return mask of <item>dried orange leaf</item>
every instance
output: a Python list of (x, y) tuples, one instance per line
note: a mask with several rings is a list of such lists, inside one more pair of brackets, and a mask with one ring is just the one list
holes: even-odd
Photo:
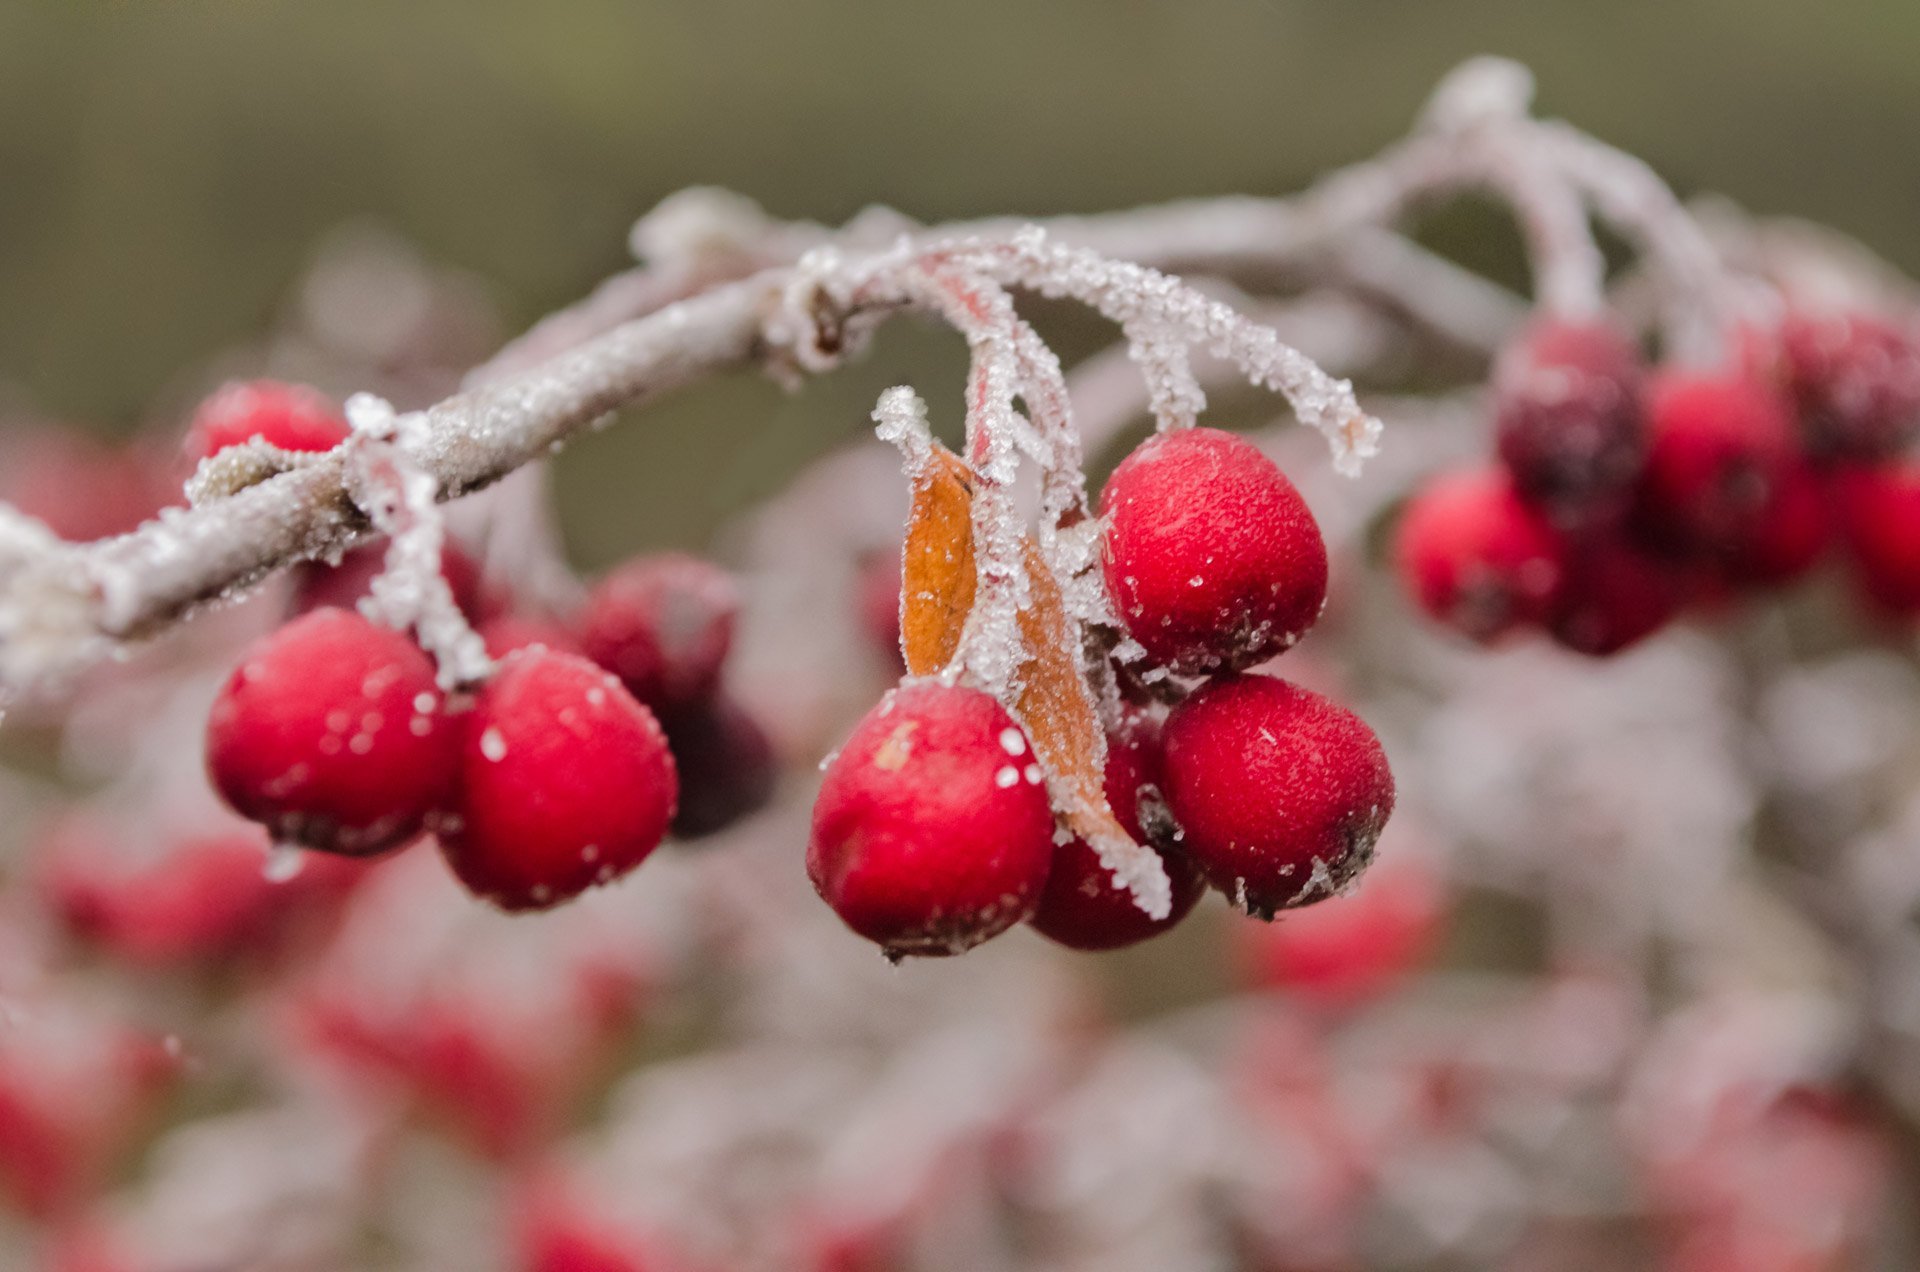
[(1030, 737), (1037, 758), (1049, 777), (1049, 792), (1068, 829), (1094, 847), (1102, 863), (1154, 918), (1164, 917), (1170, 904), (1170, 886), (1157, 855), (1134, 841), (1112, 814), (1104, 793), (1105, 737), (1097, 707), (1079, 667), (1077, 628), (1067, 612), (1059, 586), (1031, 535), (1025, 541), (1025, 566), (1030, 582), (1031, 604), (1019, 612), (1018, 619), (1027, 657), (1016, 677), (1015, 712)]
[(952, 660), (975, 599), (976, 570), (971, 517), (972, 477), (963, 460), (935, 441), (927, 461), (913, 477), (912, 502), (905, 535), (902, 572), (901, 644), (907, 670), (916, 676), (938, 673)]

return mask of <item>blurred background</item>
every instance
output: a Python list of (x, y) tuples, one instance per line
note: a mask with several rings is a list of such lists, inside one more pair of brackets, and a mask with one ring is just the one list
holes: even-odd
[[(695, 183), (736, 188), (778, 215), (836, 222), (877, 201), (924, 219), (1091, 210), (1218, 192), (1284, 193), (1399, 136), (1441, 72), (1477, 52), (1515, 56), (1538, 74), (1540, 105), (1647, 159), (1683, 191), (1720, 190), (1758, 212), (1795, 212), (1856, 235), (1910, 270), (1920, 266), (1920, 168), (1903, 160), (1920, 150), (1920, 8), (1901, 0), (1663, 0), (1195, 1), (1176, 5), (1077, 0), (1057, 4), (649, 3), (62, 3), (15, 0), (0, 6), (0, 369), (31, 406), (81, 427), (113, 434), (205, 387), (178, 378), (263, 328), (330, 231), (371, 220), (482, 281), (510, 334), (624, 264), (627, 225), (666, 194)], [(672, 406), (652, 428), (616, 430), (568, 453), (562, 503), (575, 554), (594, 564), (646, 543), (701, 544), (733, 509), (765, 497), (832, 438), (861, 430), (877, 389), (910, 373), (933, 397), (961, 374), (958, 342), (902, 332), (881, 357), (791, 399), (761, 382), (719, 387)]]

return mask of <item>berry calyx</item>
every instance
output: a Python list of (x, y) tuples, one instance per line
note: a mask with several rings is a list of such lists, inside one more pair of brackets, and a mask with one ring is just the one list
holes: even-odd
[(1920, 432), (1920, 341), (1914, 330), (1866, 313), (1800, 313), (1789, 314), (1776, 335), (1782, 385), (1795, 407), (1802, 434), (1810, 453), (1821, 458), (1874, 461), (1897, 453)]
[(1442, 474), (1432, 479), (1409, 500), (1400, 520), (1396, 541), (1396, 564), (1403, 586), (1428, 615), (1476, 641), (1490, 644), (1523, 627), (1544, 625), (1553, 610), (1563, 571), (1561, 542), (1543, 515), (1521, 498), (1506, 471), (1494, 467)]
[(1261, 675), (1238, 675), (1212, 680), (1172, 711), (1163, 730), (1165, 795), (1183, 834), (1182, 844), (1212, 884), (1249, 913), (1261, 917), (1331, 896), (1363, 871), (1394, 804), (1394, 782), (1378, 737), (1356, 715), (1331, 700), (1283, 680)]
[(890, 691), (860, 723), (828, 766), (815, 805), (807, 858), (808, 874), (818, 892), (852, 930), (882, 946), (890, 956), (959, 954), (1031, 915), (1052, 863), (1054, 820), (1042, 775), (1025, 734), (994, 698), (975, 689), (911, 679)]
[(1848, 563), (1859, 590), (1879, 609), (1892, 617), (1920, 613), (1920, 464), (1909, 462), (1878, 467), (1843, 470), (1834, 477), (1834, 506)]
[(1250, 666), (1292, 646), (1316, 621), (1327, 595), (1327, 551), (1318, 526), (1301, 496), (1279, 467), (1243, 437), (1209, 428), (1191, 428), (1154, 435), (1119, 464), (1103, 490), (1105, 581), (1123, 624), (1155, 661), (1191, 674)]
[(206, 737), (206, 763), (215, 787), (239, 814), (266, 826), (277, 841), (353, 856), (370, 855), (398, 847), (419, 835), (426, 815), (442, 797), (453, 774), (458, 740), (448, 720), (432, 661), (407, 637), (345, 609), (323, 608), (297, 619), (261, 640), (245, 656), (212, 705)]
[(1518, 491), (1563, 526), (1588, 525), (1623, 513), (1643, 455), (1645, 440), (1641, 401), (1642, 374), (1637, 347), (1616, 327), (1603, 321), (1582, 322), (1548, 319), (1535, 324), (1498, 359), (1493, 376), (1497, 447)]
[(184, 446), (187, 457), (195, 463), (223, 450), (256, 438), (286, 451), (321, 452), (330, 450), (351, 435), (351, 427), (337, 406), (327, 396), (307, 386), (268, 380), (229, 383), (220, 388), (197, 407)]
[(656, 711), (689, 707), (713, 695), (730, 646), (740, 597), (734, 579), (718, 566), (687, 554), (667, 553), (639, 558), (613, 571), (592, 590), (580, 619), (580, 641), (587, 655), (620, 678), (634, 697)]
[(1649, 446), (1636, 509), (1640, 530), (1665, 554), (1698, 560), (1726, 560), (1758, 535), (1798, 460), (1788, 413), (1780, 400), (1759, 385), (1738, 375), (1668, 373), (1655, 379), (1648, 397)]
[(1175, 830), (1160, 790), (1161, 760), (1157, 724), (1149, 717), (1134, 712), (1109, 737), (1103, 789), (1114, 816), (1135, 842), (1155, 848), (1171, 883), (1171, 907), (1165, 918), (1154, 920), (1139, 907), (1130, 891), (1117, 885), (1092, 846), (1079, 836), (1056, 848), (1047, 884), (1029, 924), (1043, 935), (1068, 948), (1092, 951), (1113, 949), (1135, 944), (1173, 928), (1190, 912), (1206, 888), (1203, 877), (1187, 855), (1170, 845)]
[(582, 657), (531, 646), (503, 658), (464, 718), (454, 789), (434, 824), (444, 855), (456, 876), (473, 892), (509, 912), (547, 908), (627, 874), (659, 845), (674, 813), (679, 787), (674, 762), (656, 718), (611, 675)]

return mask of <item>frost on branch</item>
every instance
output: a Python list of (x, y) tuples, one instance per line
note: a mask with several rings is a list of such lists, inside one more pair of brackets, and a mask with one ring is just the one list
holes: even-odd
[(357, 503), (389, 538), (385, 564), (359, 608), (369, 617), (401, 631), (413, 630), (422, 645), (436, 658), (442, 687), (451, 688), (484, 680), (493, 667), (482, 642), (460, 610), (441, 566), (446, 529), (437, 502), (440, 487), (432, 475), (408, 455), (425, 444), (425, 423), (418, 414), (397, 415), (390, 404), (370, 394), (356, 394), (345, 405), (355, 432), (347, 444), (349, 483)]

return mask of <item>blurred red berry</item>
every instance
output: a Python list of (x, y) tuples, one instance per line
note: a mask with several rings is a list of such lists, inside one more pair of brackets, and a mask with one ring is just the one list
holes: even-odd
[(1558, 526), (1582, 526), (1615, 519), (1626, 509), (1645, 449), (1645, 430), (1641, 403), (1642, 373), (1638, 348), (1609, 322), (1547, 319), (1535, 323), (1500, 355), (1492, 379), (1497, 449), (1520, 494), (1547, 512)]
[(1238, 924), (1239, 961), (1249, 981), (1257, 986), (1283, 988), (1329, 1006), (1352, 1007), (1368, 1001), (1399, 984), (1425, 960), (1437, 942), (1444, 914), (1439, 882), (1422, 862), (1405, 860), (1390, 853), (1349, 893), (1278, 917), (1270, 924)]
[(697, 707), (665, 717), (663, 723), (680, 778), (680, 800), (671, 829), (678, 838), (691, 839), (713, 834), (763, 807), (772, 796), (777, 776), (777, 759), (770, 739), (753, 716), (722, 692)]
[(1788, 413), (1782, 402), (1759, 384), (1736, 375), (1668, 372), (1654, 379), (1648, 398), (1649, 448), (1636, 511), (1639, 528), (1662, 553), (1687, 558), (1724, 562), (1757, 538), (1799, 461)]
[(1819, 313), (1799, 310), (1788, 315), (1770, 341), (1762, 339), (1775, 355), (1777, 380), (1794, 406), (1804, 442), (1811, 453), (1821, 459), (1871, 462), (1897, 454), (1920, 433), (1920, 336), (1911, 322), (1899, 324), (1865, 312)]
[(619, 677), (634, 697), (656, 711), (688, 708), (711, 696), (717, 690), (721, 668), (731, 647), (739, 597), (734, 579), (718, 566), (693, 556), (670, 553), (639, 558), (614, 570), (593, 589), (580, 620), (581, 642), (588, 656)]
[(223, 450), (256, 438), (283, 450), (313, 452), (330, 450), (351, 435), (351, 427), (334, 401), (310, 387), (268, 380), (227, 383), (211, 395), (196, 409), (184, 446), (187, 457), (195, 463)]
[(1562, 580), (1548, 625), (1553, 638), (1564, 647), (1591, 656), (1611, 656), (1654, 634), (1674, 619), (1688, 595), (1681, 570), (1668, 562), (1654, 559), (1631, 544), (1607, 538), (1571, 546), (1564, 560)]
[(1395, 561), (1403, 586), (1429, 616), (1479, 642), (1488, 644), (1525, 627), (1543, 626), (1551, 615), (1561, 581), (1563, 546), (1544, 516), (1520, 497), (1506, 472), (1491, 467), (1442, 474), (1430, 479), (1407, 503), (1397, 530)]
[(1920, 463), (1903, 462), (1882, 467), (1845, 469), (1836, 474), (1833, 481), (1834, 512), (1840, 528), (1842, 544), (1856, 584), (1869, 601), (1890, 615), (1905, 616), (1920, 612)]

